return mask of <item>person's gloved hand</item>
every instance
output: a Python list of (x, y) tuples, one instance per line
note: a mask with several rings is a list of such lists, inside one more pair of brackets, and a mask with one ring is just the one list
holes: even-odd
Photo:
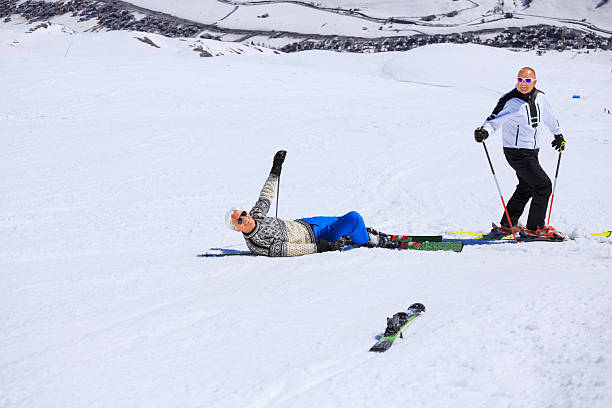
[(558, 135), (554, 135), (554, 139), (551, 143), (551, 146), (555, 148), (557, 151), (562, 152), (564, 151), (566, 143), (562, 134), (556, 134)]
[(273, 165), (271, 170), (271, 174), (274, 174), (280, 177), (283, 162), (284, 162), (287, 151), (281, 150), (275, 154), (273, 161)]
[(345, 245), (343, 238), (336, 241), (328, 241), (324, 239), (320, 238), (317, 244), (317, 252), (338, 251), (342, 251)]
[(481, 127), (479, 127), (475, 129), (474, 134), (475, 141), (480, 143), (481, 142), (488, 138), (489, 134), (487, 130), (486, 130)]

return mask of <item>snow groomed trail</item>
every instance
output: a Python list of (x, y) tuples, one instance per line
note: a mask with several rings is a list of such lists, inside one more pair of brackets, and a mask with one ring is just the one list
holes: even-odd
[[(89, 55), (39, 58), (5, 52), (0, 73), (6, 80), (0, 105), (0, 255), (0, 407), (289, 407), (335, 406), (368, 407), (389, 403), (423, 407), (607, 407), (611, 405), (612, 246), (608, 237), (591, 238), (588, 233), (609, 229), (612, 222), (609, 161), (612, 137), (612, 97), (609, 54), (583, 55), (516, 53), (482, 47), (439, 45), (399, 54), (351, 55), (310, 52), (291, 55), (198, 59), (170, 53), (160, 56), (137, 55), (122, 42), (112, 57)], [(498, 196), (481, 147), (473, 141), (472, 132), (490, 112), (499, 96), (512, 87), (518, 67), (531, 65), (558, 113), (568, 143), (557, 188), (551, 224), (577, 238), (563, 243), (473, 243), (457, 253), (363, 249), (283, 259), (253, 257), (199, 258), (195, 255), (214, 247), (246, 249), (241, 237), (224, 228), (222, 216), (230, 206), (250, 207), (258, 197), (276, 149), (288, 150), (281, 181), (279, 216), (286, 219), (360, 211), (370, 226), (392, 233), (448, 235), (447, 230), (482, 231), (502, 216)], [(427, 304), (427, 310), (385, 354), (368, 353), (388, 317), (415, 302)], [(502, 156), (500, 134), (487, 141), (504, 194), (510, 195), (517, 180)], [(556, 152), (546, 143), (539, 156), (550, 176), (556, 163)], [(120, 37), (99, 34), (99, 46), (111, 49)], [(45, 50), (66, 48), (62, 39), (44, 40)]]

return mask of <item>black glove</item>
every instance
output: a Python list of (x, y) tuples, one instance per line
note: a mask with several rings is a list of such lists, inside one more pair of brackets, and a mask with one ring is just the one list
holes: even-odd
[(345, 245), (344, 240), (340, 239), (336, 241), (328, 241), (324, 239), (320, 238), (317, 244), (317, 252), (338, 251), (344, 250), (343, 249)]
[(271, 170), (271, 174), (274, 174), (280, 177), (283, 162), (284, 162), (287, 151), (281, 150), (275, 154), (273, 161), (273, 165)]
[(474, 134), (475, 141), (480, 143), (481, 142), (488, 138), (489, 134), (487, 130), (486, 130), (481, 127), (479, 127), (475, 129)]
[(555, 148), (557, 151), (562, 152), (564, 151), (566, 143), (562, 134), (556, 134), (558, 135), (554, 135), (554, 139), (551, 143), (551, 146)]

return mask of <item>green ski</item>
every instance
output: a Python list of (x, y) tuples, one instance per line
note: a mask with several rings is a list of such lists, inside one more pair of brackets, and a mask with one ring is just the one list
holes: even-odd
[(406, 312), (401, 312), (394, 314), (392, 318), (387, 318), (387, 326), (384, 333), (370, 349), (369, 351), (376, 352), (383, 352), (387, 351), (398, 337), (403, 338), (402, 331), (409, 325), (419, 316), (425, 311), (425, 306), (420, 303), (414, 303), (408, 308)]
[(391, 239), (396, 240), (410, 242), (442, 242), (442, 235), (415, 235), (411, 236), (403, 235), (393, 235)]
[(446, 242), (414, 242), (401, 240), (401, 245), (400, 249), (420, 250), (425, 251), (448, 251), (461, 252), (463, 248), (464, 244), (460, 241)]

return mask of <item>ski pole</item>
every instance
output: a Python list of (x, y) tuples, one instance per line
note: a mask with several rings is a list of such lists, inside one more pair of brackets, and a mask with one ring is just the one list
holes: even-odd
[(278, 205), (279, 199), (280, 181), (280, 174), (278, 177), (277, 192), (276, 209), (275, 207), (276, 213), (275, 217), (278, 218)]
[(550, 226), (550, 218), (552, 210), (552, 207), (554, 199), (557, 181), (560, 163), (562, 152), (561, 150), (559, 153), (556, 169), (554, 182), (553, 187), (552, 194), (549, 211), (549, 214), (547, 222), (547, 226)]
[(482, 142), (492, 173), (503, 205), (507, 219), (511, 229), (515, 242), (518, 243), (518, 241), (515, 234), (509, 214), (507, 210), (505, 202), (499, 185), (489, 154), (485, 144), (484, 139)]

